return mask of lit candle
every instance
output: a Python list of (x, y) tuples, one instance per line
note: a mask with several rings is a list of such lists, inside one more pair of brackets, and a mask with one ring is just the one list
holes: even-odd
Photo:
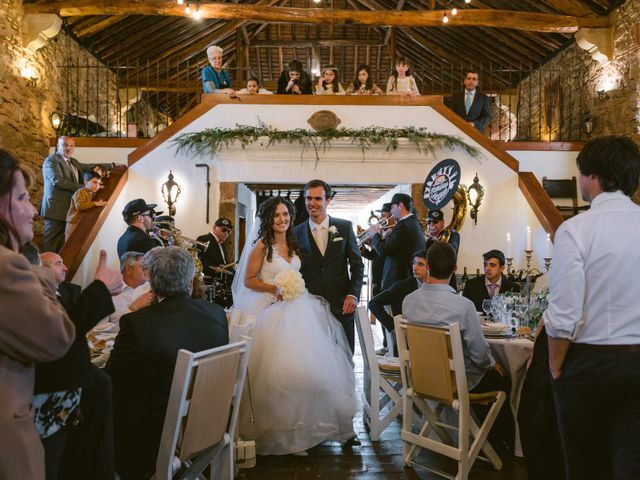
[(512, 258), (511, 241), (511, 236), (509, 232), (508, 231), (506, 235), (507, 245), (507, 258)]
[(530, 226), (527, 226), (526, 229), (526, 249), (527, 251), (531, 251), (532, 249), (532, 245), (531, 230)]
[(549, 233), (547, 233), (546, 238), (547, 249), (547, 253), (546, 257), (549, 258), (551, 258), (551, 252), (552, 244)]

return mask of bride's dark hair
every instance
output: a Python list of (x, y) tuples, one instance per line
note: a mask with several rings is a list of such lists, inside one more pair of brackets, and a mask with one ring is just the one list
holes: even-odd
[(262, 239), (267, 249), (267, 261), (272, 261), (274, 238), (273, 224), (277, 206), (281, 204), (285, 205), (289, 213), (290, 219), (290, 225), (286, 232), (286, 240), (289, 258), (295, 254), (299, 254), (299, 249), (293, 231), (293, 220), (295, 216), (295, 209), (292, 203), (289, 199), (278, 196), (274, 196), (263, 202), (259, 209), (258, 213), (261, 223), (257, 238)]

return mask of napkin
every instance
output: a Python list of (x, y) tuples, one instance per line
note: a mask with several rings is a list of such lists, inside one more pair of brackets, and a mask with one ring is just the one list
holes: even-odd
[(482, 323), (482, 329), (485, 334), (499, 334), (504, 333), (508, 330), (508, 325), (504, 323)]

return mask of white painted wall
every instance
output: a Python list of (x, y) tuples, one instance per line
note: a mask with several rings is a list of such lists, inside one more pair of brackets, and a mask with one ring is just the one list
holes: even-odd
[[(266, 148), (265, 144), (253, 144), (243, 150), (238, 144), (214, 157), (197, 157), (182, 153), (178, 156), (172, 143), (167, 142), (152, 151), (130, 168), (129, 180), (74, 280), (83, 285), (88, 284), (101, 247), (107, 249), (110, 264), (117, 265), (115, 254), (117, 240), (126, 227), (120, 215), (124, 204), (133, 198), (142, 197), (148, 202), (163, 205), (160, 188), (171, 169), (182, 190), (177, 202), (176, 223), (188, 237), (195, 237), (210, 230), (210, 225), (218, 217), (219, 182), (305, 182), (313, 178), (321, 178), (330, 183), (377, 184), (399, 184), (404, 191), (409, 183), (422, 183), (434, 164), (446, 158), (455, 158), (462, 167), (461, 184), (471, 184), (476, 171), (486, 192), (479, 214), (478, 226), (468, 216), (460, 233), (462, 238), (458, 265), (473, 271), (482, 264), (481, 253), (493, 248), (506, 249), (506, 232), (511, 232), (513, 249), (516, 265), (521, 266), (525, 244), (526, 225), (532, 226), (534, 241), (534, 264), (540, 265), (545, 254), (546, 235), (518, 188), (517, 174), (484, 149), (480, 158), (476, 159), (461, 151), (437, 150), (434, 156), (418, 153), (414, 146), (405, 142), (395, 151), (387, 152), (384, 147), (373, 147), (363, 160), (361, 150), (347, 141), (334, 142), (332, 149), (321, 153), (318, 164), (312, 151), (303, 153), (298, 145), (284, 145)], [(429, 107), (357, 106), (330, 106), (331, 110), (342, 120), (340, 127), (361, 128), (376, 125), (384, 127), (424, 127), (435, 132), (458, 135), (471, 145), (480, 146)], [(258, 118), (265, 123), (280, 129), (305, 128), (307, 119), (321, 107), (310, 105), (218, 105), (179, 133), (195, 132), (214, 127), (232, 128), (237, 124), (257, 124)], [(533, 170), (540, 179), (542, 175), (564, 178), (575, 173), (575, 152), (513, 152), (523, 163), (520, 170)], [(204, 169), (195, 167), (196, 162), (211, 164), (210, 224), (205, 222), (206, 192), (204, 181)], [(90, 151), (99, 149), (76, 149), (76, 157), (82, 161), (121, 161), (102, 159), (113, 158), (119, 155)], [(242, 203), (251, 201), (249, 191), (240, 189), (239, 194)], [(386, 200), (382, 199), (363, 212), (365, 222), (371, 208), (377, 208)], [(350, 220), (360, 220), (362, 214), (355, 212)], [(444, 210), (448, 221), (452, 210), (447, 206)]]

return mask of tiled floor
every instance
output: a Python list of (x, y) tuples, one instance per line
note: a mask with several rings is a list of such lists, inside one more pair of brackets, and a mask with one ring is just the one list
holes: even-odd
[[(380, 442), (371, 442), (363, 424), (361, 408), (354, 421), (354, 427), (362, 445), (345, 450), (336, 442), (326, 442), (308, 451), (309, 455), (304, 457), (290, 455), (280, 456), (258, 456), (256, 466), (250, 469), (240, 469), (239, 480), (303, 480), (310, 479), (329, 480), (348, 479), (371, 480), (438, 479), (443, 478), (423, 469), (404, 468), (402, 460), (402, 442), (400, 438), (401, 423), (395, 420), (382, 435)], [(504, 480), (526, 480), (527, 476), (523, 460), (513, 457), (503, 459), (504, 466), (501, 471), (496, 471), (487, 463), (480, 461), (476, 462), (470, 474), (471, 479), (483, 480), (487, 479)], [(418, 459), (452, 475), (455, 471), (455, 463), (436, 454), (421, 454)], [(356, 363), (355, 369), (358, 388), (362, 388), (362, 358), (358, 348), (354, 359)]]

